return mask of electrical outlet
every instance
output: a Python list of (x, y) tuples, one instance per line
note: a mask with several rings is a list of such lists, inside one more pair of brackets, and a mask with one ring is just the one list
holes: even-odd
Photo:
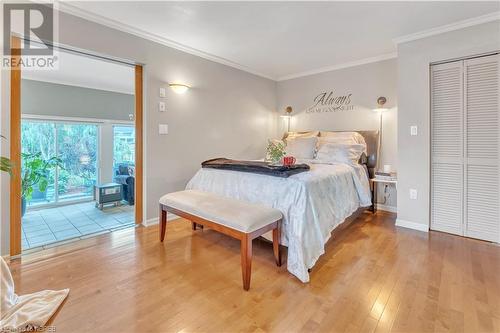
[(409, 191), (410, 199), (415, 200), (416, 200), (418, 196), (418, 192), (417, 189), (410, 189)]
[(158, 105), (158, 110), (161, 112), (165, 112), (166, 107), (165, 102), (159, 102)]
[(415, 125), (414, 125), (410, 127), (410, 132), (411, 136), (417, 136), (418, 134), (418, 127)]

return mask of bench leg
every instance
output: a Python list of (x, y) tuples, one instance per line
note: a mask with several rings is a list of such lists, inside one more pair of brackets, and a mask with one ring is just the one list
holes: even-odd
[(250, 287), (251, 273), (252, 251), (252, 240), (249, 236), (245, 236), (241, 241), (241, 266), (242, 270), (243, 288), (248, 291)]
[(159, 233), (160, 241), (163, 242), (165, 237), (166, 227), (167, 217), (167, 213), (160, 205), (159, 216), (160, 220), (159, 227)]
[(281, 253), (280, 248), (281, 228), (281, 223), (278, 222), (277, 228), (273, 229), (273, 250), (275, 259), (277, 266), (281, 267)]
[(202, 229), (204, 229), (204, 226), (202, 224), (194, 223), (196, 222), (191, 222), (192, 224), (192, 230), (197, 230), (198, 227)]

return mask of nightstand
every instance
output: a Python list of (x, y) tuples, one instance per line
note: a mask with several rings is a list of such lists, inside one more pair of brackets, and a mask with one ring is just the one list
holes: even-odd
[(377, 185), (381, 183), (386, 185), (390, 184), (394, 184), (397, 190), (397, 180), (386, 180), (377, 178), (373, 178), (371, 179), (370, 180), (370, 187), (372, 195), (372, 205), (371, 209), (373, 213), (375, 213), (377, 209), (376, 210), (377, 192)]

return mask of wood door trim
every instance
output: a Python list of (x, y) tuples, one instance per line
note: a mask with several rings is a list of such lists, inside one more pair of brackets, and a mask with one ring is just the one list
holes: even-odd
[(10, 158), (14, 165), (10, 181), (10, 204), (9, 208), (10, 214), (10, 256), (15, 256), (21, 254), (21, 68), (18, 60), (21, 55), (21, 42), (20, 38), (12, 36), (11, 39), (11, 57), (12, 59), (10, 73)]
[(135, 151), (135, 223), (140, 225), (143, 221), (143, 65), (136, 65), (135, 68), (135, 140), (136, 144)]

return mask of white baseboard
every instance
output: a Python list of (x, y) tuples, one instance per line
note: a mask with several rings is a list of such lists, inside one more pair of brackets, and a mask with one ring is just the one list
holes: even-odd
[(397, 213), (397, 207), (395, 206), (391, 206), (377, 203), (376, 205), (376, 209), (379, 210), (395, 213)]
[[(159, 219), (158, 217), (154, 217), (154, 218), (149, 219), (142, 223), (143, 226), (148, 227), (153, 225), (157, 225), (159, 223)], [(170, 221), (181, 218), (175, 214), (169, 213), (167, 215), (167, 221)]]
[(396, 226), (401, 227), (412, 229), (424, 232), (428, 232), (430, 230), (429, 229), (428, 225), (423, 224), (405, 220), (399, 219), (396, 219)]

